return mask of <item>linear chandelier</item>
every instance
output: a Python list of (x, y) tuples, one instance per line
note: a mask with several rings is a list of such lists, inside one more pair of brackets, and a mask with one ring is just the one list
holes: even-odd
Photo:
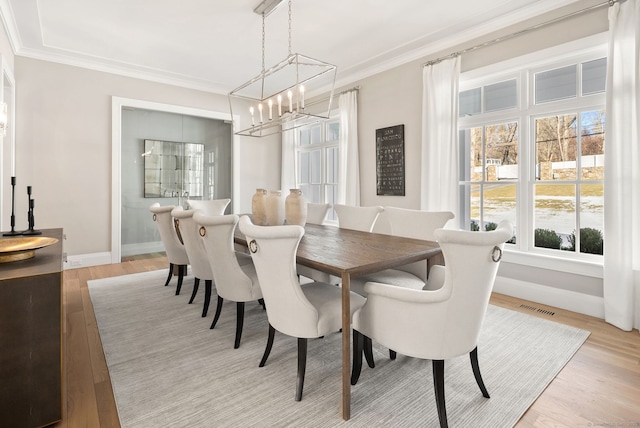
[[(231, 114), (243, 112), (249, 114), (249, 122), (236, 130), (234, 134), (255, 137), (262, 137), (286, 131), (300, 125), (300, 119), (327, 119), (330, 113), (337, 70), (336, 66), (298, 53), (292, 53), (291, 42), (291, 6), (292, 0), (288, 1), (289, 14), (288, 25), (288, 57), (268, 69), (265, 69), (265, 18), (283, 0), (264, 0), (254, 9), (255, 13), (262, 15), (262, 69), (260, 74), (232, 91), (228, 94)], [(304, 99), (310, 95), (326, 91), (330, 85), (330, 97), (311, 103)]]

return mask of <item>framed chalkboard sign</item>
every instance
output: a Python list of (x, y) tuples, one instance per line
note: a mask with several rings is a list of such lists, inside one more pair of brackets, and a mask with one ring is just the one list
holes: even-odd
[(377, 195), (405, 196), (405, 173), (404, 140), (404, 125), (398, 125), (376, 130), (376, 167), (377, 189)]

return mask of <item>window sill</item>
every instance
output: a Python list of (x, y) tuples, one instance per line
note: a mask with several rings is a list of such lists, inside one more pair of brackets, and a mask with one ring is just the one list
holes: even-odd
[(503, 260), (505, 262), (546, 269), (564, 272), (597, 278), (603, 278), (603, 265), (602, 261), (597, 261), (575, 260), (543, 254), (538, 254), (513, 250), (505, 248)]

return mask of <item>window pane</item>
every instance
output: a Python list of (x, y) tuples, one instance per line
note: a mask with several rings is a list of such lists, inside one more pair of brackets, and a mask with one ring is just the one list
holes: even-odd
[(314, 185), (309, 185), (306, 194), (305, 198), (310, 202), (319, 203), (321, 202), (321, 185), (319, 184), (312, 184)]
[(517, 216), (516, 191), (517, 187), (516, 183), (509, 183), (504, 185), (498, 184), (490, 184), (484, 186), (483, 199), (483, 219), (482, 217), (483, 230), (494, 230), (502, 220), (509, 220), (515, 227)]
[(310, 181), (310, 174), (309, 153), (307, 152), (299, 152), (299, 183), (304, 184), (308, 184)]
[(310, 165), (311, 165), (310, 169), (311, 171), (310, 182), (314, 184), (320, 184), (322, 179), (321, 166), (321, 151), (319, 148), (318, 150), (314, 150), (310, 152)]
[(460, 142), (464, 150), (460, 152), (465, 155), (467, 168), (461, 168), (461, 173), (465, 176), (460, 178), (464, 181), (481, 181), (484, 179), (483, 170), (483, 151), (482, 136), (483, 128), (474, 128), (465, 130)]
[(557, 100), (576, 97), (577, 93), (577, 67), (574, 65), (569, 66), (535, 74), (535, 104)]
[(309, 128), (301, 128), (299, 132), (299, 145), (302, 146), (309, 145), (310, 143), (310, 132)]
[(334, 141), (339, 140), (340, 134), (340, 123), (338, 122), (328, 123), (327, 136), (326, 140), (329, 141)]
[(517, 122), (510, 122), (501, 124), (487, 126), (485, 130), (485, 139), (486, 143), (485, 154), (485, 181), (494, 181), (518, 178), (518, 126)]
[(516, 79), (515, 79), (486, 86), (484, 88), (484, 111), (487, 112), (508, 109), (517, 107), (517, 83)]
[(322, 142), (322, 129), (321, 125), (316, 125), (311, 128), (311, 144), (316, 144)]
[(604, 184), (585, 184), (580, 186), (580, 235), (573, 238), (577, 241), (574, 248), (579, 248), (582, 253), (596, 254), (603, 255), (604, 205)]
[(327, 185), (325, 189), (326, 189), (326, 196), (327, 200), (326, 202), (330, 203), (332, 208), (329, 211), (327, 215), (327, 219), (337, 221), (337, 216), (334, 209), (333, 210), (333, 205), (337, 203), (337, 199), (338, 187), (337, 185)]
[(606, 57), (591, 61), (582, 63), (582, 95), (585, 95), (597, 93), (605, 91), (606, 77), (607, 61)]
[(564, 249), (569, 249), (571, 245), (570, 238), (576, 227), (576, 192), (575, 185), (563, 184), (536, 184), (534, 191), (534, 216), (535, 222), (534, 241), (534, 245), (541, 248)]
[(480, 230), (481, 218), (481, 203), (482, 187), (479, 185), (469, 185), (469, 194), (468, 211), (470, 215), (470, 230)]
[(603, 110), (596, 110), (598, 111), (582, 112), (581, 117), (581, 178), (584, 180), (604, 180), (604, 165), (605, 115)]
[(330, 184), (334, 184), (338, 183), (338, 167), (339, 169), (338, 160), (338, 153), (339, 151), (337, 147), (331, 147), (327, 149), (326, 169), (327, 167), (326, 176), (326, 182)]
[(465, 91), (459, 93), (459, 117), (469, 116), (481, 113), (481, 88), (476, 88)]
[(577, 152), (576, 129), (576, 114), (569, 114), (558, 116), (552, 116), (535, 119), (536, 159), (536, 178), (540, 180), (576, 180), (576, 164)]

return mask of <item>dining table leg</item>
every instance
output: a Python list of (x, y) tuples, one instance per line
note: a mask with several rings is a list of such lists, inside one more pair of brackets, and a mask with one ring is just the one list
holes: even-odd
[(342, 273), (342, 388), (341, 411), (343, 420), (350, 420), (351, 389), (350, 391), (350, 366), (351, 362), (350, 353), (351, 320), (350, 311), (350, 273)]

